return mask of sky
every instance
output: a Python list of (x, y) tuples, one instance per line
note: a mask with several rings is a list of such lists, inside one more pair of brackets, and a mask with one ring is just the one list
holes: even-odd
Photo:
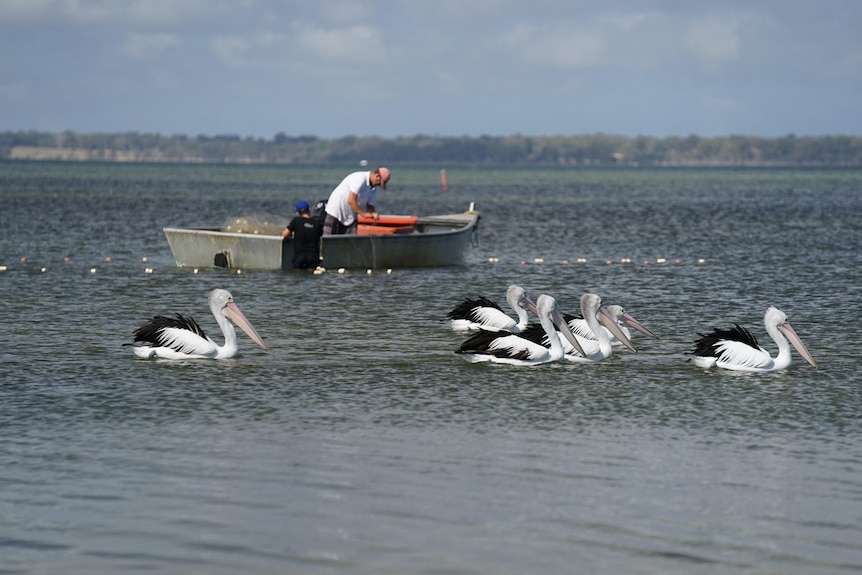
[(862, 135), (862, 1), (851, 0), (0, 0), (0, 131), (32, 130), (53, 132), (224, 135), (270, 139), (277, 134), (326, 138), (358, 137), (565, 136), (601, 133), (628, 136), (779, 136)]

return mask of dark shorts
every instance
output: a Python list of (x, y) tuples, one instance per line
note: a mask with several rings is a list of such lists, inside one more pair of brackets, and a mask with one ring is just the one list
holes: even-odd
[(323, 230), (323, 235), (339, 235), (356, 234), (358, 219), (354, 220), (353, 224), (347, 227), (333, 216), (327, 213), (324, 223)]

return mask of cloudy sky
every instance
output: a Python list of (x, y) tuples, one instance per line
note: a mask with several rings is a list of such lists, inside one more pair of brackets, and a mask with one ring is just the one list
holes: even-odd
[(209, 135), (232, 134), (270, 139), (277, 133), (331, 138), (345, 136), (573, 135), (598, 133), (662, 136), (753, 134), (769, 137), (787, 135), (862, 134), (862, 0), (171, 0), (0, 0), (0, 131), (21, 130)]

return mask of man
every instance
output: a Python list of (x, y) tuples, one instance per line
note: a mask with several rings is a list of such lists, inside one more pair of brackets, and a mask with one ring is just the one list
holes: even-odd
[(294, 236), (292, 265), (294, 269), (316, 269), (320, 263), (320, 252), (319, 243), (322, 232), (322, 225), (318, 219), (310, 218), (310, 207), (308, 201), (300, 200), (296, 205), (297, 214), (288, 224), (282, 234), (283, 239)]
[(371, 171), (361, 171), (352, 173), (345, 177), (342, 181), (332, 192), (326, 204), (326, 216), (323, 228), (324, 235), (339, 234), (356, 234), (359, 216), (371, 217), (376, 221), (379, 216), (375, 207), (377, 187), (381, 186), (385, 189), (391, 175), (389, 170), (383, 166)]

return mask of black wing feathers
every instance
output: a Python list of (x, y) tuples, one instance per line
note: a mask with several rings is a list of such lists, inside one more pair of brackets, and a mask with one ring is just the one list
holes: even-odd
[(493, 331), (481, 330), (464, 341), (454, 353), (490, 355), (502, 358), (510, 358), (522, 360), (530, 360), (529, 350), (520, 350), (515, 353), (511, 349), (505, 348), (490, 349), (490, 346), (493, 341), (501, 337), (505, 337), (512, 334), (506, 331)]
[(468, 297), (458, 304), (447, 314), (447, 318), (451, 320), (458, 319), (474, 319), (472, 315), (472, 310), (476, 307), (491, 307), (503, 311), (501, 307), (495, 302), (483, 296), (479, 296), (478, 298), (472, 299)]
[(171, 318), (163, 316), (155, 316), (151, 321), (137, 329), (134, 334), (134, 341), (149, 343), (155, 346), (159, 346), (165, 344), (162, 340), (162, 332), (164, 329), (173, 328), (190, 331), (206, 339), (207, 337), (203, 330), (195, 320), (191, 317), (186, 318), (180, 314), (176, 314), (176, 318)]
[(706, 334), (699, 333), (701, 339), (695, 340), (695, 348), (690, 353), (694, 355), (709, 357), (718, 355), (717, 348), (723, 340), (733, 340), (742, 342), (757, 349), (760, 347), (754, 335), (747, 329), (735, 323), (735, 327), (726, 330), (714, 328), (713, 332)]

